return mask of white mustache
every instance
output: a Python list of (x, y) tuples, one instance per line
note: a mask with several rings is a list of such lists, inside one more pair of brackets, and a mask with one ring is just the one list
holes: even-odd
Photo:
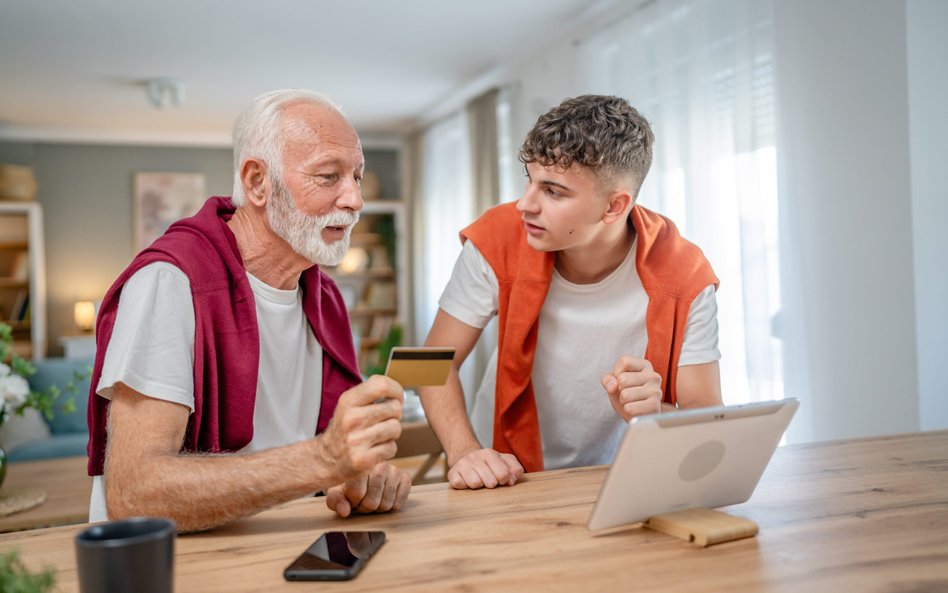
[(354, 226), (358, 221), (360, 217), (358, 212), (346, 210), (335, 210), (327, 214), (318, 217), (320, 228), (339, 226)]

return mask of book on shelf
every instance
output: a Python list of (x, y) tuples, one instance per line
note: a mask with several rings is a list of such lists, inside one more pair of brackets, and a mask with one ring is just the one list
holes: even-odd
[(29, 252), (24, 250), (16, 252), (13, 256), (10, 267), (9, 276), (12, 280), (21, 281), (26, 281), (29, 277)]
[(9, 312), (9, 320), (14, 321), (24, 321), (28, 318), (29, 306), (29, 291), (21, 290), (17, 292), (17, 293)]
[(368, 337), (380, 341), (386, 337), (394, 324), (394, 317), (389, 315), (377, 315), (373, 318)]
[(351, 329), (353, 334), (359, 336), (366, 336), (369, 329), (367, 319), (363, 317), (350, 317), (350, 323)]
[(371, 282), (366, 289), (366, 306), (373, 308), (394, 308), (396, 305), (397, 287), (395, 282)]

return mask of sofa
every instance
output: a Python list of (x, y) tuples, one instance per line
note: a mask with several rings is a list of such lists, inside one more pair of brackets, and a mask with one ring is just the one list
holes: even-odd
[[(93, 361), (89, 358), (76, 359), (48, 358), (35, 364), (36, 373), (28, 379), (32, 390), (42, 391), (56, 384), (64, 394), (57, 403), (53, 419), (48, 421), (33, 409), (27, 410), (23, 417), (10, 416), (0, 428), (0, 444), (6, 452), (9, 463), (85, 455), (88, 436), (86, 413), (90, 382), (89, 377), (76, 383), (76, 392), (66, 393), (66, 386), (73, 380), (75, 371), (84, 372), (90, 368)], [(70, 396), (76, 407), (75, 413), (63, 413), (62, 406)]]

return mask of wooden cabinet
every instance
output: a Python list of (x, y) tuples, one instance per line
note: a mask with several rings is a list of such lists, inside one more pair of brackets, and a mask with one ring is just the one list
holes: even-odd
[(46, 349), (46, 325), (45, 321), (46, 305), (45, 268), (42, 211), (41, 206), (34, 202), (0, 202), (0, 320), (13, 327), (14, 347), (20, 356), (37, 361), (45, 357)]
[(367, 375), (384, 368), (385, 347), (398, 339), (405, 324), (405, 312), (408, 305), (407, 257), (404, 203), (393, 201), (366, 201), (358, 223), (352, 233), (349, 252), (339, 266), (326, 270), (336, 282), (346, 302), (358, 351), (360, 369)]

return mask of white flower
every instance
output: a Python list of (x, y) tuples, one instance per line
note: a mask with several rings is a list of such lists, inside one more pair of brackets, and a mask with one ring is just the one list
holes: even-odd
[(8, 376), (10, 374), (11, 370), (9, 366), (1, 362), (0, 363), (0, 378)]
[(11, 374), (0, 378), (0, 395), (9, 408), (18, 406), (25, 402), (30, 390), (28, 382), (22, 376)]

